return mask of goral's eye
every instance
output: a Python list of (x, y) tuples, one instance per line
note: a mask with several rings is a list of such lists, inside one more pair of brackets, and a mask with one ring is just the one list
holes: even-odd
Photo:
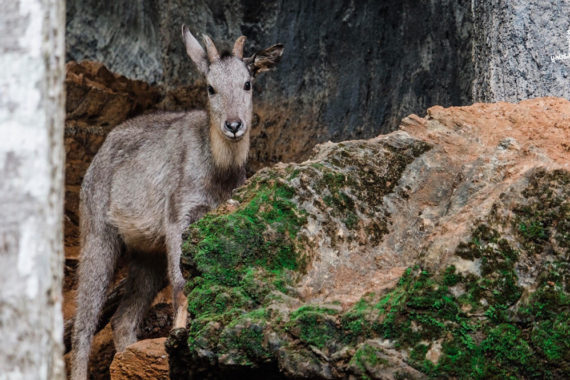
[(244, 86), (244, 90), (249, 91), (251, 89), (251, 85), (250, 81), (246, 81), (248, 82), (245, 82)]
[(212, 86), (210, 85), (208, 85), (208, 92), (210, 95), (214, 95), (216, 92)]

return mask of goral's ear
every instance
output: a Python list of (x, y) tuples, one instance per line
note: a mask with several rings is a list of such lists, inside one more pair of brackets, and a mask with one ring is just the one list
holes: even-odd
[(187, 27), (184, 24), (182, 27), (182, 37), (185, 45), (186, 51), (188, 55), (196, 65), (199, 71), (203, 73), (203, 74), (207, 74), (208, 68), (208, 62), (206, 52), (197, 40), (191, 33)]
[(260, 51), (256, 53), (252, 56), (243, 60), (248, 67), (251, 73), (254, 77), (259, 73), (273, 69), (279, 62), (283, 53), (284, 47), (282, 44), (277, 44), (270, 47)]

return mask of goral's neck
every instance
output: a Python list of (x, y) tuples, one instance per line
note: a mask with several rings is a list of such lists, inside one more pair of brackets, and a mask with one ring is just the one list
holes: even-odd
[(250, 146), (249, 133), (247, 133), (242, 137), (240, 141), (230, 141), (215, 131), (214, 129), (210, 128), (210, 148), (214, 165), (219, 171), (231, 171), (234, 169), (244, 167), (246, 163)]
[(209, 151), (204, 153), (211, 155), (211, 165), (209, 165), (210, 172), (207, 178), (208, 193), (214, 204), (218, 204), (226, 200), (230, 197), (233, 190), (243, 184), (245, 180), (245, 166), (250, 146), (249, 133), (246, 133), (240, 141), (230, 141), (219, 133), (214, 129), (210, 127), (208, 135), (207, 144)]

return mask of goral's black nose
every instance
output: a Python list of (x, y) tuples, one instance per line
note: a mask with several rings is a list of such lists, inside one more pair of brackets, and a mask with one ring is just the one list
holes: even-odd
[(235, 134), (240, 128), (242, 126), (242, 122), (239, 120), (235, 121), (226, 121), (225, 124), (226, 129)]

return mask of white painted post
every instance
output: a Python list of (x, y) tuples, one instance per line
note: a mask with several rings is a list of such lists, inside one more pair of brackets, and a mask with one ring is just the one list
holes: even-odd
[(63, 357), (63, 323), (61, 310), (63, 267), (63, 178), (64, 158), (63, 139), (64, 117), (64, 65), (65, 5), (63, 0), (0, 0), (0, 318), (0, 379), (64, 379)]

